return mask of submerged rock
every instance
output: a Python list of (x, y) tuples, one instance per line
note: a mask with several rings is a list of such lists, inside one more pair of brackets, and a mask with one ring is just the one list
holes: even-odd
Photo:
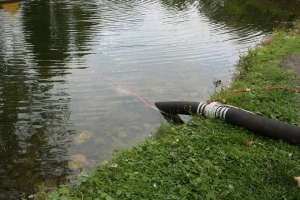
[(42, 192), (44, 191), (49, 192), (53, 191), (57, 189), (57, 184), (55, 180), (49, 180), (45, 182), (36, 182), (33, 187), (35, 188), (33, 189), (37, 192)]
[(84, 155), (80, 154), (75, 154), (77, 155), (73, 155), (70, 159), (69, 163), (68, 164), (69, 169), (74, 170), (76, 170), (82, 167), (86, 164), (86, 157)]
[(85, 142), (85, 141), (94, 137), (94, 134), (92, 132), (88, 131), (82, 131), (76, 138), (75, 136), (74, 143), (77, 145), (79, 145)]
[(153, 127), (151, 125), (147, 123), (143, 123), (143, 126), (145, 130), (149, 130)]
[(294, 28), (294, 24), (291, 22), (281, 22), (277, 27), (276, 29), (279, 30), (283, 30), (284, 31), (289, 30), (293, 28)]
[(150, 89), (155, 93), (159, 93), (159, 94), (164, 92), (164, 88), (160, 87), (162, 86), (156, 86), (158, 87), (154, 87)]
[(123, 138), (122, 139), (127, 137), (127, 134), (123, 131), (122, 131), (118, 133), (119, 138)]
[(118, 86), (116, 89), (117, 93), (122, 96), (125, 95), (129, 95), (130, 94), (125, 88)]
[(94, 140), (95, 145), (99, 145), (98, 146), (103, 144), (104, 142), (104, 138), (100, 137), (98, 137), (94, 139)]

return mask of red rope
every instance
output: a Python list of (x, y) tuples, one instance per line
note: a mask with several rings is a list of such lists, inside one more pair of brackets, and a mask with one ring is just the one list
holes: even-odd
[[(259, 90), (256, 88), (252, 88), (254, 89), (242, 89), (236, 90), (228, 94), (223, 95), (219, 98), (223, 98), (231, 95), (240, 93), (245, 92)], [(272, 87), (267, 87), (259, 88), (262, 90), (283, 90), (288, 88), (285, 86), (274, 86)], [(298, 93), (300, 93), (300, 89), (296, 88), (291, 89), (295, 91)], [(207, 102), (209, 103), (214, 102), (212, 101), (214, 100), (210, 100), (210, 101)]]
[(154, 107), (156, 106), (151, 105), (147, 102), (140, 96), (136, 93), (134, 92), (124, 85), (118, 82), (113, 79), (106, 76), (102, 74), (99, 74), (99, 75), (108, 80), (123, 88), (135, 96), (139, 99), (146, 105), (151, 108), (156, 110), (159, 111), (158, 108)]

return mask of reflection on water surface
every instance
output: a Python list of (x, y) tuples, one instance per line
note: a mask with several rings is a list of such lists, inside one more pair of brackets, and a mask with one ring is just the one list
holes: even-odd
[(247, 51), (248, 47), (254, 46), (277, 22), (267, 24), (263, 27), (254, 24), (250, 25), (235, 21), (228, 15), (220, 19), (216, 13), (225, 13), (226, 7), (222, 2), (201, 1), (133, 0), (122, 1), (90, 0), (83, 4), (82, 1), (56, 1), (23, 1), (15, 12), (10, 12), (4, 9), (0, 10), (0, 152), (1, 159), (0, 164), (0, 199), (14, 199), (22, 193), (31, 194), (37, 191), (39, 187), (44, 186), (51, 188), (65, 181), (85, 163), (103, 159), (114, 148), (118, 148), (123, 145), (132, 145), (136, 142), (146, 138), (155, 131), (161, 118), (158, 112), (150, 107), (155, 101), (170, 100), (186, 100), (205, 101), (214, 89), (213, 81), (220, 78), (225, 84), (229, 81), (239, 54)]

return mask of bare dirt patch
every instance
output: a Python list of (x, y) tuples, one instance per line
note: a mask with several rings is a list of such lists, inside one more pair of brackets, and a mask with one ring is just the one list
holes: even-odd
[(300, 77), (300, 53), (294, 53), (292, 54), (291, 54), (284, 58), (279, 64), (279, 66), (284, 68), (290, 70), (294, 71), (297, 76)]

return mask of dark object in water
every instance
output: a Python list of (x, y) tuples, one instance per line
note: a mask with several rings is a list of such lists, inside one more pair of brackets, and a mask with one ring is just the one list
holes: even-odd
[(185, 115), (198, 114), (213, 118), (222, 119), (226, 122), (236, 126), (242, 127), (254, 132), (255, 132), (278, 139), (281, 139), (290, 143), (295, 144), (300, 144), (300, 127), (292, 125), (255, 114), (248, 111), (232, 108), (228, 108), (217, 102), (213, 102), (209, 104), (202, 102), (176, 101), (171, 101), (169, 102), (156, 102), (155, 105), (162, 113), (166, 114), (166, 113), (174, 115), (183, 114)]
[(176, 125), (180, 125), (184, 124), (184, 122), (180, 117), (180, 116), (176, 114), (177, 115), (168, 114), (161, 112), (162, 116), (168, 121), (166, 122)]
[(277, 28), (275, 29), (280, 30), (286, 31), (294, 28), (294, 24), (291, 22), (281, 22), (277, 27)]

